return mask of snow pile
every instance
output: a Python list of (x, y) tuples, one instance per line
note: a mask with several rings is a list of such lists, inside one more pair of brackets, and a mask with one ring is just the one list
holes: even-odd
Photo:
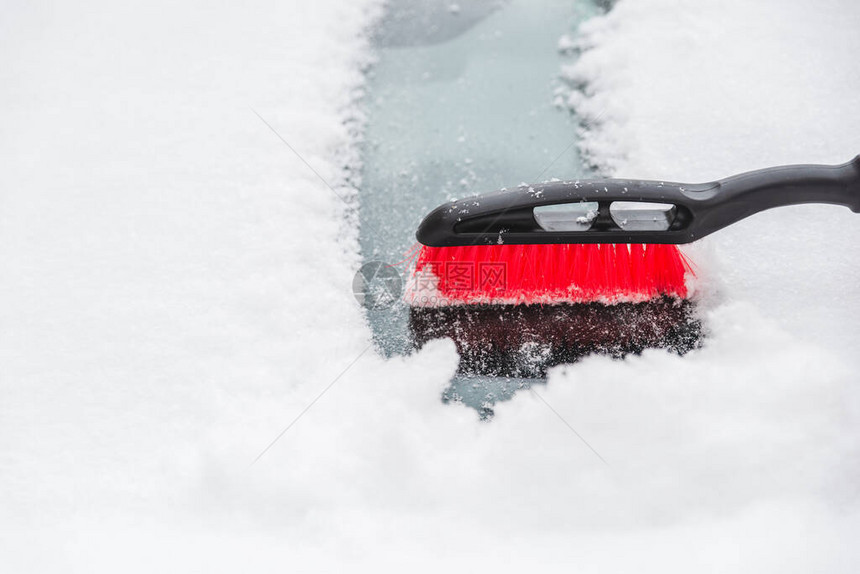
[[(697, 247), (703, 281), (710, 277), (707, 346), (682, 358), (655, 351), (620, 362), (596, 357), (554, 373), (548, 384), (497, 406), (493, 423), (480, 423), (474, 410), (440, 404), (439, 396), (457, 364), (452, 343), (437, 341), (412, 358), (384, 361), (367, 350), (370, 335), (349, 287), (358, 259), (347, 207), (250, 111), (252, 106), (346, 198), (356, 115), (352, 106), (368, 56), (363, 31), (377, 12), (369, 2), (310, 4), (125, 8), (21, 7), (2, 22), (0, 273), (0, 507), (0, 561), (5, 571), (302, 571), (476, 568), (501, 570), (683, 572), (702, 570), (757, 572), (856, 571), (858, 416), (859, 265), (854, 257), (860, 226), (847, 209), (800, 207), (757, 216)], [(849, 56), (858, 53), (857, 8), (843, 3), (622, 0), (610, 15), (591, 23), (577, 75), (589, 82), (590, 97), (575, 104), (602, 120), (586, 141), (591, 157), (614, 174), (696, 180), (781, 162), (846, 160), (857, 151), (859, 78)], [(326, 388), (320, 399), (251, 467), (252, 460)]]

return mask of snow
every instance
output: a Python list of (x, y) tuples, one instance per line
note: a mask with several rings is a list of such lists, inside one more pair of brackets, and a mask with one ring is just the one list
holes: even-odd
[[(619, 572), (855, 572), (858, 565), (858, 338), (860, 331), (860, 223), (853, 213), (836, 207), (806, 206), (760, 214), (695, 246), (710, 334), (705, 347), (682, 358), (656, 351), (622, 361), (596, 357), (554, 372), (548, 383), (497, 406), (494, 421), (482, 424), (470, 410), (438, 400), (457, 364), (452, 342), (439, 340), (412, 357), (383, 360), (367, 349), (371, 336), (350, 290), (359, 262), (352, 212), (253, 113), (258, 112), (349, 201), (362, 117), (356, 105), (370, 53), (364, 32), (379, 13), (376, 1), (310, 3), (184, 4), (15, 5), (0, 24), (0, 362), (0, 564), (4, 571), (201, 571), (462, 570)], [(611, 13), (588, 24), (584, 55), (570, 74), (586, 82), (589, 96), (571, 102), (596, 122), (583, 143), (590, 158), (611, 175), (699, 181), (778, 163), (846, 161), (860, 150), (858, 6), (843, 2), (620, 0)], [(250, 464), (316, 397), (321, 397), (255, 464)], [(546, 405), (550, 406), (607, 461), (603, 463)]]

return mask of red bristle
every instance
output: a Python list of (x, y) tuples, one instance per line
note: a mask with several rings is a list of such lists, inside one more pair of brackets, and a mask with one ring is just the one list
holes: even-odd
[(683, 279), (687, 272), (693, 273), (688, 261), (676, 246), (668, 245), (661, 245), (663, 261), (662, 269), (664, 270), (664, 288), (666, 293), (680, 297), (685, 297), (687, 293), (686, 285)]
[(598, 299), (603, 288), (602, 276), (605, 274), (604, 265), (600, 258), (599, 244), (589, 244), (583, 246), (586, 252), (585, 261), (586, 273), (582, 286), (584, 296), (592, 300)]
[(652, 283), (646, 275), (645, 258), (645, 246), (641, 244), (631, 244), (630, 249), (630, 266), (631, 284), (630, 289), (635, 297), (646, 298), (650, 298), (651, 284)]
[[(575, 302), (601, 301), (606, 302), (648, 300), (664, 295), (686, 298), (687, 294), (685, 275), (693, 270), (676, 245), (574, 244), (546, 245), (508, 245), (445, 247), (422, 247), (416, 261), (416, 273), (431, 272), (438, 280), (436, 288), (441, 295), (453, 302), (549, 303), (566, 301)], [(415, 282), (412, 289), (420, 289), (424, 283)], [(413, 293), (418, 301), (423, 293)]]
[(585, 281), (587, 271), (585, 246), (580, 244), (574, 244), (570, 246), (570, 258), (571, 264), (568, 268), (570, 281), (568, 288), (570, 295), (573, 300), (579, 299), (584, 295), (582, 286)]
[(672, 286), (671, 278), (673, 274), (673, 262), (671, 258), (666, 255), (665, 245), (649, 245), (647, 249), (651, 254), (650, 258), (646, 259), (652, 266), (656, 284), (655, 287), (658, 292), (663, 291), (671, 292)]
[(658, 256), (659, 250), (653, 245), (644, 245), (643, 270), (644, 277), (649, 281), (643, 294), (650, 298), (654, 297), (659, 293), (663, 282), (660, 276), (662, 271)]
[(602, 296), (607, 299), (612, 300), (616, 298), (615, 293), (619, 287), (617, 279), (616, 244), (605, 244), (600, 246), (603, 275), (603, 289), (601, 289)]
[(514, 245), (509, 246), (502, 246), (493, 251), (498, 251), (497, 261), (504, 265), (504, 269), (506, 276), (506, 280), (502, 288), (502, 296), (507, 295), (509, 287), (520, 283), (517, 259), (520, 252)]
[(528, 272), (527, 265), (528, 261), (533, 257), (531, 245), (527, 245), (517, 250), (518, 255), (513, 265), (517, 279), (518, 278), (517, 282), (513, 284), (514, 292), (512, 293), (517, 302), (526, 302), (521, 299), (524, 293), (531, 292), (535, 283), (535, 277)]
[(613, 266), (615, 271), (614, 281), (615, 281), (617, 297), (622, 299), (626, 293), (631, 293), (630, 270), (630, 259), (629, 248), (627, 244), (619, 244), (615, 246), (615, 265)]
[(617, 276), (618, 272), (616, 261), (616, 246), (613, 244), (605, 244), (600, 246), (601, 260), (604, 274), (603, 276), (605, 288), (602, 291), (606, 300), (613, 300), (618, 286)]
[(559, 279), (554, 286), (553, 292), (550, 296), (552, 300), (561, 300), (570, 297), (570, 288), (574, 281), (573, 269), (577, 266), (575, 245), (562, 244), (559, 249), (553, 250), (554, 256), (551, 274)]
[(683, 269), (680, 264), (679, 257), (676, 255), (677, 249), (670, 245), (649, 245), (646, 249), (646, 256), (645, 260), (648, 271), (654, 278), (655, 283), (654, 288), (657, 293), (663, 293), (671, 295), (677, 295), (677, 283), (676, 279), (679, 273), (683, 276)]

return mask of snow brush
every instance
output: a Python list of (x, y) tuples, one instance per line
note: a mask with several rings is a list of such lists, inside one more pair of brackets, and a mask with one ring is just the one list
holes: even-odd
[(461, 353), (461, 371), (522, 376), (541, 376), (549, 365), (572, 361), (592, 351), (622, 355), (649, 347), (667, 347), (682, 353), (698, 344), (701, 330), (688, 297), (687, 277), (694, 271), (677, 244), (689, 243), (761, 211), (776, 207), (809, 203), (838, 204), (860, 213), (860, 156), (840, 166), (804, 165), (773, 167), (702, 184), (616, 179), (567, 181), (527, 185), (446, 203), (425, 217), (416, 234), (421, 247), (407, 292), (412, 330), (417, 344), (439, 337), (453, 337)]

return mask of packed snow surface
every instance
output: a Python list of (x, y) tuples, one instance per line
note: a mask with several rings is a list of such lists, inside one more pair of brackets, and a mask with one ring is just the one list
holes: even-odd
[[(598, 356), (552, 373), (548, 382), (497, 406), (493, 422), (483, 424), (472, 409), (439, 402), (457, 361), (451, 341), (438, 341), (412, 357), (384, 361), (368, 348), (371, 335), (349, 286), (359, 261), (350, 182), (362, 120), (356, 103), (370, 56), (365, 32), (380, 13), (375, 1), (297, 1), (244, 3), (20, 4), (6, 6), (0, 28), (0, 565), (4, 572), (440, 570), (622, 572), (855, 572), (860, 567), (858, 493), (860, 419), (860, 218), (841, 207), (803, 206), (760, 214), (696, 245), (709, 336), (703, 348), (682, 358), (654, 350), (619, 362)], [(859, 4), (844, 1), (620, 0), (608, 15), (591, 21), (584, 32), (585, 53), (566, 76), (586, 86), (585, 95), (567, 97), (579, 114), (596, 118), (582, 148), (608, 175), (699, 181), (778, 163), (844, 162), (860, 151)], [(335, 190), (328, 189), (253, 112), (257, 111)], [(301, 413), (305, 413), (253, 464), (254, 459)]]

